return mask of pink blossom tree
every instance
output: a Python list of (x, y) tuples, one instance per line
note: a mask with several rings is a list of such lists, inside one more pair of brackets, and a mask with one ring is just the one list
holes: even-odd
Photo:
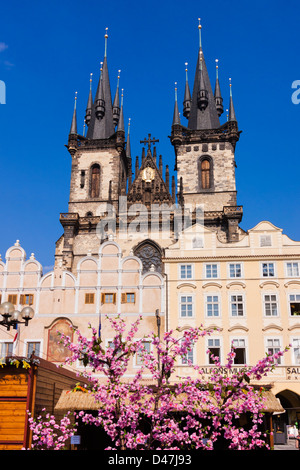
[[(88, 424), (102, 427), (111, 440), (110, 449), (157, 449), (166, 450), (215, 449), (221, 446), (230, 449), (248, 450), (267, 447), (267, 435), (262, 428), (264, 403), (263, 390), (252, 385), (250, 381), (258, 381), (275, 367), (278, 359), (285, 351), (272, 355), (268, 355), (254, 366), (233, 370), (235, 353), (233, 347), (228, 355), (225, 366), (220, 364), (218, 358), (212, 358), (214, 362), (209, 379), (204, 381), (201, 367), (192, 364), (188, 354), (200, 339), (209, 333), (201, 328), (191, 328), (181, 333), (177, 330), (166, 332), (161, 340), (156, 334), (152, 333), (139, 340), (135, 340), (141, 318), (132, 324), (127, 334), (125, 320), (118, 318), (108, 318), (115, 333), (113, 340), (107, 348), (95, 328), (91, 328), (91, 339), (87, 339), (77, 330), (77, 343), (72, 343), (70, 337), (61, 334), (61, 340), (71, 353), (65, 364), (72, 364), (79, 360), (87, 367), (83, 374), (90, 379), (91, 386), (87, 393), (91, 393), (100, 407), (96, 416), (83, 410), (76, 414), (76, 419)], [(183, 360), (194, 372), (191, 377), (182, 378), (176, 375), (176, 367)], [(132, 380), (126, 380), (126, 373), (133, 357), (139, 357), (140, 366)], [(249, 416), (247, 427), (239, 425), (239, 418), (245, 415)], [(151, 374), (152, 380), (151, 386), (144, 383), (143, 378), (144, 373)], [(34, 420), (31, 424), (35, 438), (38, 442), (39, 431)], [(95, 375), (100, 373), (105, 376), (105, 380), (98, 380)], [(144, 346), (146, 341), (152, 345), (149, 352)]]

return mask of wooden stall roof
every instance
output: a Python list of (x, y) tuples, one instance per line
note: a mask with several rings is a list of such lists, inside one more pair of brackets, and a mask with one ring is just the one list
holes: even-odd
[[(55, 407), (56, 410), (64, 411), (97, 410), (101, 408), (101, 404), (95, 401), (93, 394), (88, 392), (64, 390), (61, 395)], [(264, 391), (263, 396), (265, 400), (265, 404), (263, 412), (274, 413), (281, 413), (285, 412), (284, 408), (282, 407), (280, 402), (271, 391)]]

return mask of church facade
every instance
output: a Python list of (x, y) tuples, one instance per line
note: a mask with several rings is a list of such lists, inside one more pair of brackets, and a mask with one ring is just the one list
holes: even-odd
[[(149, 135), (143, 142), (142, 156), (133, 162), (130, 145), (130, 128), (125, 132), (122, 95), (118, 86), (112, 100), (108, 66), (106, 34), (104, 59), (95, 97), (90, 88), (85, 117), (87, 135), (80, 135), (77, 130), (76, 99), (67, 147), (72, 161), (68, 212), (60, 214), (62, 234), (55, 246), (55, 263), (53, 271), (43, 274), (42, 267), (33, 254), (28, 258), (19, 241), (7, 250), (5, 258), (0, 263), (0, 284), (1, 302), (10, 301), (18, 311), (25, 305), (33, 306), (35, 314), (28, 327), (21, 327), (17, 342), (13, 333), (0, 328), (1, 356), (15, 355), (28, 356), (32, 351), (53, 362), (62, 363), (66, 353), (58, 344), (57, 331), (69, 332), (72, 325), (88, 337), (90, 324), (99, 330), (107, 343), (112, 339), (112, 332), (105, 318), (119, 314), (129, 324), (142, 315), (140, 337), (154, 330), (160, 333), (178, 327), (182, 330), (202, 324), (207, 330), (216, 327), (220, 330), (191, 354), (192, 358), (208, 374), (211, 366), (206, 350), (210, 349), (224, 361), (232, 343), (237, 347), (236, 367), (254, 364), (268, 352), (274, 352), (291, 343), (291, 348), (268, 381), (288, 412), (288, 425), (300, 419), (300, 242), (293, 241), (279, 229), (266, 220), (246, 232), (240, 226), (244, 208), (238, 204), (235, 173), (236, 161), (236, 148), (240, 135), (230, 86), (229, 112), (224, 124), (219, 123), (224, 110), (218, 73), (213, 90), (206, 66), (199, 27), (198, 58), (192, 90), (186, 80), (182, 114), (187, 121), (183, 126), (176, 91), (170, 141), (174, 149), (176, 177), (170, 178), (169, 169), (157, 153), (156, 140)], [(183, 362), (178, 365), (181, 375), (190, 374), (189, 367)], [(138, 364), (133, 361), (129, 378)]]

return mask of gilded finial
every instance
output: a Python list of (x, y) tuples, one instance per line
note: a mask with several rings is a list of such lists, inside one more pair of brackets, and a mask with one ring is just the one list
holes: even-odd
[(175, 101), (177, 101), (177, 82), (175, 82)]
[(90, 91), (92, 88), (92, 79), (93, 73), (90, 73)]
[(201, 22), (201, 18), (198, 18), (198, 22), (199, 22), (198, 26), (199, 34), (199, 46), (201, 49), (202, 45), (201, 30), (202, 29)]
[(106, 58), (107, 54), (107, 43), (108, 33), (107, 35), (108, 28), (105, 28), (105, 37), (104, 35), (105, 39), (105, 53), (104, 55)]
[(218, 80), (218, 59), (215, 59), (216, 65), (216, 77)]
[(188, 64), (186, 61), (185, 65), (186, 79), (187, 82), (188, 80), (188, 66), (187, 68)]
[(84, 120), (83, 129), (83, 137), (85, 137), (86, 122), (85, 118)]
[(231, 82), (231, 78), (229, 78), (230, 93), (230, 96), (232, 96), (232, 87), (231, 89), (232, 85)]
[(77, 94), (77, 90), (75, 93), (74, 105), (74, 109), (76, 109)]

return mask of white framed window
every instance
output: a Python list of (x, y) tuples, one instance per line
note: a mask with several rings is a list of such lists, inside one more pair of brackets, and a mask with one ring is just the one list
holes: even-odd
[(261, 273), (262, 277), (266, 277), (270, 278), (271, 277), (275, 277), (275, 263), (273, 262), (262, 262), (261, 265)]
[(286, 276), (289, 277), (299, 277), (299, 271), (300, 273), (299, 266), (299, 262), (286, 262)]
[(208, 364), (216, 364), (211, 356), (212, 355), (219, 358), (220, 364), (221, 362), (221, 339), (219, 338), (214, 338), (212, 337), (207, 340), (207, 347), (208, 351), (207, 352)]
[(232, 344), (234, 348), (235, 355), (234, 362), (235, 365), (242, 365), (246, 364), (246, 340), (243, 338), (236, 338), (232, 340)]
[(294, 293), (288, 295), (289, 310), (289, 314), (292, 316), (300, 316), (300, 293)]
[(263, 294), (264, 316), (265, 315), (266, 317), (279, 316), (278, 299), (277, 294)]
[(143, 365), (143, 353), (150, 353), (151, 349), (151, 342), (146, 340), (142, 342), (142, 345), (140, 351), (137, 352), (135, 356), (135, 364), (136, 366), (140, 366)]
[[(281, 342), (280, 338), (276, 337), (278, 338), (267, 338), (266, 341), (266, 351), (267, 353), (272, 355), (278, 353), (281, 349)], [(281, 364), (281, 355), (277, 360), (277, 364)]]
[(230, 294), (230, 312), (231, 316), (236, 317), (243, 317), (245, 314), (244, 299), (244, 295), (239, 293), (235, 293), (237, 294)]
[(179, 278), (183, 280), (186, 280), (191, 279), (194, 277), (193, 274), (193, 265), (191, 264), (183, 264), (179, 265)]
[(181, 365), (185, 365), (194, 364), (194, 346), (192, 345), (190, 349), (188, 349), (187, 353), (181, 357)]
[(30, 357), (33, 352), (35, 354), (33, 355), (40, 357), (41, 353), (41, 342), (39, 341), (26, 341), (26, 357), (28, 358)]
[(239, 278), (243, 277), (243, 267), (242, 263), (229, 263), (228, 266), (228, 277), (231, 278)]
[(260, 238), (260, 247), (265, 247), (272, 246), (272, 240), (271, 235), (261, 235)]
[(219, 267), (217, 263), (213, 263), (215, 264), (205, 264), (204, 267), (204, 277), (207, 279), (214, 279), (219, 277)]
[(205, 302), (206, 310), (206, 316), (211, 318), (212, 317), (220, 317), (221, 313), (220, 302), (220, 298), (219, 294), (206, 294)]
[(0, 357), (5, 358), (5, 357), (9, 357), (13, 355), (13, 341), (4, 341), (0, 343)]
[(296, 365), (300, 365), (300, 337), (296, 338), (293, 338), (292, 341), (292, 356), (293, 364)]
[(192, 318), (194, 315), (194, 299), (193, 295), (189, 294), (180, 294), (179, 303), (179, 307), (180, 317), (183, 318)]

